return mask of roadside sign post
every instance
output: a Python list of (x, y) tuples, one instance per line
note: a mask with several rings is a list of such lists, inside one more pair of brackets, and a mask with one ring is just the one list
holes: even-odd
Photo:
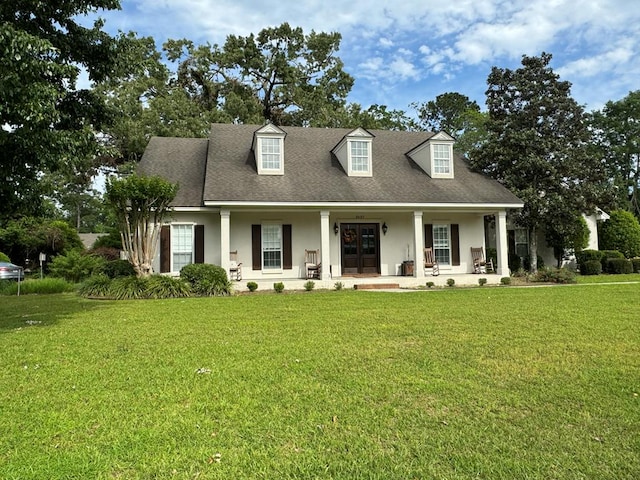
[(41, 253), (39, 254), (40, 270), (40, 279), (43, 279), (43, 262), (46, 261), (46, 255), (45, 253)]

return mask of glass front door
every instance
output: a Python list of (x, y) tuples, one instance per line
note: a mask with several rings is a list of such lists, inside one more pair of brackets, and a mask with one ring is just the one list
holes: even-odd
[(380, 274), (379, 261), (379, 224), (342, 224), (340, 228), (341, 240), (342, 262), (342, 275), (357, 274)]

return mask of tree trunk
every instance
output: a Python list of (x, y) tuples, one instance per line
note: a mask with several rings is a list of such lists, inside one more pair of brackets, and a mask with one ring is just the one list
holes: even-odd
[(530, 268), (530, 273), (537, 273), (538, 268), (537, 261), (537, 231), (536, 227), (529, 227), (529, 246)]

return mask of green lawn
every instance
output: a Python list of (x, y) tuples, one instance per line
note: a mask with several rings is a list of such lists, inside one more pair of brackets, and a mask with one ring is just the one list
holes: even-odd
[(490, 287), (394, 293), (355, 291), (241, 295), (237, 297), (115, 302), (82, 300), (72, 294), (0, 297), (0, 479), (325, 479), (640, 479), (640, 286), (632, 284), (520, 288)]

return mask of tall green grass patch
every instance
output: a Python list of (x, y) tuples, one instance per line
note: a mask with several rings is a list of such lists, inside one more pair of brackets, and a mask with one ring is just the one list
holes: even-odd
[(21, 281), (19, 286), (17, 281), (0, 281), (0, 294), (5, 295), (17, 295), (19, 290), (20, 295), (39, 294), (54, 294), (74, 291), (76, 289), (75, 285), (60, 278), (44, 278), (42, 279), (29, 279)]

